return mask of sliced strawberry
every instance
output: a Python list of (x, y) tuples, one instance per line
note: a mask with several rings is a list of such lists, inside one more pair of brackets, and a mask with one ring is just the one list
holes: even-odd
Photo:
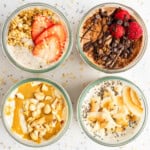
[(48, 29), (47, 28), (52, 26), (53, 24), (52, 20), (45, 16), (39, 15), (37, 16), (35, 16), (32, 26), (31, 32), (33, 41), (35, 40), (38, 35), (42, 32), (43, 32), (44, 29)]
[(38, 57), (42, 58), (48, 62), (48, 63), (53, 62), (58, 60), (62, 54), (62, 52), (60, 46), (59, 37), (58, 39), (57, 35), (51, 35), (40, 42), (35, 46), (32, 52), (34, 56), (38, 56)]
[(62, 47), (63, 47), (66, 40), (67, 34), (65, 27), (61, 24), (58, 24), (54, 25), (45, 30), (36, 38), (35, 43), (36, 44), (37, 44), (44, 39), (49, 36), (56, 34), (59, 38), (61, 46)]

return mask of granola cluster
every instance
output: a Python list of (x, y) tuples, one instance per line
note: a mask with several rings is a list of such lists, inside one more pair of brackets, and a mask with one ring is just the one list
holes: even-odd
[(54, 13), (50, 10), (49, 9), (33, 8), (34, 9), (29, 9), (21, 11), (18, 15), (14, 17), (10, 23), (8, 33), (8, 44), (12, 46), (22, 46), (29, 49), (30, 50), (32, 50), (33, 46), (33, 44), (32, 42), (28, 42), (28, 39), (31, 39), (31, 29), (32, 23), (34, 19), (35, 16), (40, 15), (47, 16), (53, 19), (53, 17)]

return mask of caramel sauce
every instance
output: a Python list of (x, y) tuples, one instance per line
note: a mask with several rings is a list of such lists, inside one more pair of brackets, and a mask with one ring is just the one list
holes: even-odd
[[(20, 116), (23, 114), (26, 122), (29, 117), (32, 117), (32, 113), (30, 111), (28, 116), (25, 116), (23, 113), (23, 105), (24, 101), (26, 101), (30, 98), (34, 98), (34, 93), (37, 92), (41, 91), (42, 83), (41, 84), (34, 86), (33, 87), (31, 82), (27, 83), (26, 83), (18, 87), (18, 92), (23, 94), (24, 96), (24, 100), (20, 99), (16, 97), (13, 99), (15, 103), (15, 108), (13, 114), (14, 114), (13, 119), (12, 127), (11, 128), (13, 132), (15, 132), (20, 135), (25, 139), (32, 140), (29, 134), (30, 133), (25, 133), (22, 128), (21, 123)], [(58, 120), (55, 126), (56, 127), (51, 128), (51, 130), (46, 132), (47, 133), (43, 136), (43, 139), (47, 140), (51, 138), (59, 132), (63, 126), (64, 125), (60, 122)], [(42, 91), (45, 95), (46, 96), (51, 96), (52, 98), (52, 100), (47, 100), (41, 101), (45, 104), (52, 104), (56, 97), (55, 92), (54, 93), (55, 88), (48, 84), (44, 83), (48, 88), (48, 90), (46, 91)], [(60, 109), (58, 110), (58, 114), (65, 122), (67, 114), (65, 102), (63, 97), (61, 95), (59, 98), (59, 101), (62, 101)], [(52, 113), (46, 114), (44, 114), (43, 109), (42, 107), (42, 113), (40, 114), (39, 118), (44, 117), (46, 122), (47, 123), (51, 123), (53, 120), (54, 119), (54, 115)], [(39, 139), (34, 142), (41, 143), (42, 139), (42, 138), (37, 138)], [(8, 102), (11, 99), (12, 102), (12, 98), (8, 98)], [(65, 116), (64, 114), (65, 111)], [(7, 105), (6, 107), (8, 107)]]

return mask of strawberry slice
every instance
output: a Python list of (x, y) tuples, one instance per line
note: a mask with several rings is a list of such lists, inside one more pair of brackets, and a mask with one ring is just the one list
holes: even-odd
[(36, 15), (32, 24), (31, 33), (33, 41), (35, 40), (38, 35), (42, 32), (43, 32), (43, 30), (47, 28), (52, 26), (53, 24), (52, 20), (45, 16), (39, 15), (37, 15), (37, 17)]
[(61, 24), (56, 24), (52, 26), (45, 30), (36, 38), (35, 43), (36, 44), (37, 44), (44, 39), (49, 36), (54, 35), (56, 34), (59, 38), (61, 46), (61, 48), (64, 47), (65, 41), (66, 41), (67, 33), (65, 27)]
[(57, 35), (51, 35), (40, 42), (35, 46), (32, 52), (34, 56), (37, 56), (45, 60), (49, 63), (56, 61), (61, 57), (62, 53), (60, 46), (59, 37), (58, 39)]

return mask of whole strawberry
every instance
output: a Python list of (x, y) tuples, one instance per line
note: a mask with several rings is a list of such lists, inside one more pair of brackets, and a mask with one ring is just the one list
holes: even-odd
[(109, 29), (110, 32), (113, 37), (117, 38), (117, 39), (122, 37), (123, 36), (125, 31), (124, 30), (123, 26), (116, 24), (112, 24)]
[(129, 15), (128, 11), (121, 9), (120, 9), (115, 13), (114, 17), (115, 19), (125, 21), (126, 19), (126, 21), (130, 19), (130, 13)]
[(135, 21), (131, 22), (130, 22), (128, 27), (127, 30), (127, 35), (130, 40), (136, 40), (140, 38), (143, 34), (143, 31), (141, 26)]

